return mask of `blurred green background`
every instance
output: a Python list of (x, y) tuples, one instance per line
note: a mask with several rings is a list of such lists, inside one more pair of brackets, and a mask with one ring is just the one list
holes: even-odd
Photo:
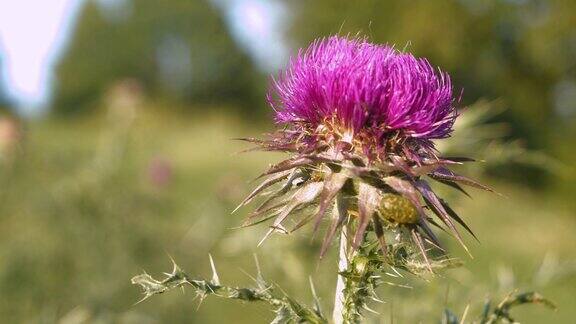
[[(229, 214), (255, 183), (249, 181), (281, 156), (269, 153), (237, 154), (248, 146), (231, 138), (260, 135), (274, 128), (265, 98), (268, 80), (295, 52), (315, 38), (336, 34), (359, 34), (424, 57), (451, 74), (458, 91), (463, 88), (462, 116), (453, 139), (437, 143), (443, 152), (465, 154), (484, 161), (462, 170), (497, 189), (504, 197), (473, 191), (473, 199), (462, 198), (449, 191), (442, 191), (474, 229), (481, 243), (467, 237), (474, 259), (468, 258), (456, 244), (451, 248), (466, 264), (429, 283), (414, 278), (394, 279), (394, 283), (412, 285), (412, 289), (384, 286), (379, 296), (387, 303), (371, 305), (382, 315), (369, 315), (370, 322), (384, 323), (439, 323), (444, 305), (460, 314), (468, 304), (477, 312), (486, 297), (498, 300), (514, 289), (537, 290), (557, 303), (558, 312), (525, 306), (514, 311), (518, 320), (527, 323), (572, 323), (576, 315), (576, 169), (576, 1), (513, 0), (359, 1), (171, 0), (80, 1), (64, 46), (53, 71), (52, 90), (39, 115), (27, 115), (18, 99), (11, 97), (5, 81), (0, 93), (0, 323), (265, 323), (274, 317), (266, 306), (208, 298), (199, 308), (192, 292), (181, 294), (175, 291), (134, 306), (141, 296), (139, 288), (130, 285), (130, 278), (144, 269), (155, 276), (171, 269), (170, 255), (191, 275), (210, 277), (208, 254), (213, 254), (223, 284), (249, 285), (255, 270), (253, 254), (257, 254), (266, 278), (302, 301), (312, 300), (307, 277), (312, 276), (325, 308), (330, 309), (336, 277), (334, 254), (318, 262), (318, 241), (309, 241), (309, 228), (289, 237), (275, 236), (260, 248), (256, 246), (266, 226), (237, 230), (247, 210)], [(0, 46), (0, 72), (6, 63)]]

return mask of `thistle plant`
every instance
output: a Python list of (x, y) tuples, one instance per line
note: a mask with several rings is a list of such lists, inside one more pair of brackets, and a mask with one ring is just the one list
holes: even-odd
[[(260, 177), (261, 182), (240, 204), (237, 209), (257, 200), (261, 200), (242, 225), (249, 226), (269, 222), (269, 227), (260, 244), (274, 233), (289, 234), (310, 223), (315, 236), (324, 220), (329, 220), (318, 256), (323, 258), (336, 237), (340, 237), (338, 275), (333, 316), (333, 323), (359, 323), (370, 299), (377, 300), (376, 288), (385, 281), (382, 276), (390, 271), (402, 276), (397, 268), (416, 274), (434, 274), (437, 269), (457, 265), (457, 261), (450, 257), (432, 228), (443, 230), (452, 236), (467, 250), (459, 226), (475, 238), (472, 231), (457, 213), (432, 190), (431, 182), (449, 186), (467, 195), (463, 185), (491, 191), (488, 187), (453, 171), (450, 167), (474, 160), (466, 157), (446, 157), (436, 149), (435, 141), (450, 137), (458, 115), (459, 96), (455, 96), (450, 77), (447, 73), (435, 68), (426, 60), (384, 45), (372, 44), (365, 39), (336, 36), (316, 41), (293, 57), (284, 71), (272, 82), (267, 98), (274, 111), (278, 129), (262, 139), (243, 138), (256, 146), (252, 149), (289, 153), (289, 158), (270, 166)], [(199, 287), (187, 278), (184, 282)]]
[[(274, 110), (279, 129), (264, 139), (246, 139), (264, 150), (290, 153), (290, 158), (272, 166), (263, 173), (264, 180), (239, 206), (247, 204), (259, 196), (266, 197), (244, 223), (250, 225), (273, 219), (264, 239), (274, 232), (290, 233), (311, 222), (316, 233), (324, 217), (331, 219), (320, 252), (320, 258), (324, 255), (337, 233), (341, 233), (340, 272), (346, 271), (348, 260), (373, 233), (384, 257), (389, 257), (387, 234), (394, 233), (394, 241), (415, 249), (420, 253), (412, 254), (415, 259), (420, 259), (429, 271), (434, 272), (431, 259), (445, 256), (446, 252), (431, 227), (439, 227), (452, 234), (467, 251), (457, 224), (473, 235), (470, 229), (446, 202), (436, 195), (429, 184), (430, 179), (465, 192), (461, 184), (488, 190), (484, 185), (451, 171), (449, 167), (473, 160), (465, 157), (445, 157), (435, 149), (434, 140), (450, 137), (458, 112), (456, 108), (460, 100), (455, 97), (449, 74), (432, 67), (428, 61), (383, 45), (373, 44), (364, 39), (332, 37), (317, 41), (290, 60), (289, 65), (272, 84), (267, 100)], [(336, 302), (334, 320), (338, 322), (345, 305), (338, 304), (347, 297), (341, 295), (347, 286), (340, 284)], [(295, 219), (291, 228), (286, 225), (288, 218)], [(278, 184), (279, 189), (270, 191), (264, 190)], [(396, 260), (386, 260), (393, 265)]]

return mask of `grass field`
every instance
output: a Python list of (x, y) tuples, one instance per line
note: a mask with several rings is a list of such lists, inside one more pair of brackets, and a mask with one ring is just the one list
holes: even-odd
[[(335, 279), (334, 254), (318, 262), (318, 242), (309, 240), (310, 229), (306, 229), (289, 237), (273, 236), (261, 249), (256, 246), (266, 226), (238, 230), (230, 229), (240, 224), (246, 210), (230, 215), (231, 211), (254, 184), (249, 182), (267, 165), (279, 157), (275, 154), (259, 153), (236, 154), (247, 146), (230, 138), (258, 135), (265, 129), (216, 114), (200, 118), (145, 112), (134, 116), (98, 117), (84, 120), (46, 121), (26, 125), (24, 139), (12, 158), (4, 159), (0, 177), (0, 317), (4, 323), (264, 323), (274, 316), (265, 306), (209, 298), (199, 307), (191, 291), (185, 294), (174, 291), (133, 306), (141, 297), (139, 288), (130, 285), (130, 278), (144, 269), (155, 276), (171, 269), (169, 254), (190, 274), (205, 278), (210, 275), (208, 253), (213, 254), (222, 282), (232, 285), (250, 285), (251, 279), (246, 274), (255, 274), (253, 254), (257, 254), (267, 279), (303, 301), (311, 301), (307, 276), (313, 277), (325, 309), (330, 309)], [(469, 302), (476, 315), (485, 298), (493, 297), (497, 302), (513, 289), (537, 290), (557, 303), (559, 310), (555, 312), (536, 306), (523, 306), (513, 312), (522, 323), (572, 323), (576, 315), (576, 258), (574, 251), (576, 217), (563, 203), (546, 194), (494, 179), (482, 179), (508, 198), (474, 191), (474, 199), (460, 198), (447, 191), (449, 198), (475, 231), (481, 242), (467, 239), (475, 259), (468, 258), (458, 246), (451, 244), (452, 251), (465, 261), (465, 267), (448, 271), (445, 276), (429, 283), (413, 278), (395, 279), (395, 283), (412, 285), (412, 289), (385, 286), (379, 296), (387, 303), (371, 305), (383, 315), (369, 317), (377, 323), (389, 323), (392, 311), (396, 323), (438, 323), (445, 305), (460, 314)]]

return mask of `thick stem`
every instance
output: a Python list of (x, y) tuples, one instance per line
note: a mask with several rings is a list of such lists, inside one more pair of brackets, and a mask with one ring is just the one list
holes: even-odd
[[(338, 273), (336, 288), (334, 305), (333, 318), (333, 322), (336, 324), (343, 324), (343, 313), (345, 305), (345, 297), (344, 293), (346, 285), (345, 278)], [(339, 251), (338, 272), (340, 273), (347, 270), (348, 266), (347, 254), (348, 250), (347, 235), (347, 226), (343, 226), (341, 231), (340, 240)]]
[(349, 239), (353, 232), (352, 226), (349, 221), (348, 216), (349, 199), (344, 196), (338, 196), (334, 210), (333, 218), (341, 220), (344, 219), (341, 229), (339, 249), (338, 268), (338, 275), (335, 295), (333, 317), (333, 322), (337, 324), (360, 324), (362, 319), (361, 312), (365, 307), (367, 298), (374, 294), (376, 284), (374, 273), (374, 264), (368, 264), (369, 256), (366, 251), (362, 246), (357, 250), (352, 251), (352, 247)]

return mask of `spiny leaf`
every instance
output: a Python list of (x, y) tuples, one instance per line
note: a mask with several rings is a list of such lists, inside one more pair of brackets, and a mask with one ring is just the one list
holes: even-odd
[(165, 292), (173, 289), (190, 283), (187, 276), (172, 259), (173, 265), (173, 269), (171, 273), (166, 273), (167, 277), (163, 280), (160, 281), (155, 279), (151, 276), (145, 272), (142, 274), (135, 276), (131, 279), (131, 283), (136, 285), (140, 285), (144, 291), (144, 297), (136, 303), (140, 303), (154, 295), (161, 294)]
[(413, 238), (413, 239), (420, 251), (425, 261), (425, 263), (428, 269), (431, 273), (434, 273), (429, 258), (428, 260), (428, 255), (423, 243), (423, 241), (420, 235), (414, 227), (412, 230), (411, 228), (411, 234)]
[(294, 193), (294, 194), (290, 199), (288, 203), (281, 211), (272, 224), (270, 229), (259, 243), (258, 246), (260, 246), (269, 236), (269, 235), (280, 227), (282, 223), (295, 208), (301, 205), (307, 204), (312, 202), (320, 193), (324, 185), (320, 182), (312, 182), (305, 185)]
[[(510, 315), (510, 311), (513, 307), (525, 304), (541, 304), (556, 311), (556, 306), (549, 300), (545, 298), (541, 295), (535, 292), (526, 292), (528, 293), (510, 294), (494, 309), (492, 316), (495, 320), (501, 319), (505, 319), (511, 322), (515, 322)], [(490, 323), (490, 320), (487, 322)]]
[(315, 161), (308, 157), (295, 157), (297, 158), (292, 158), (281, 162), (271, 166), (267, 171), (263, 173), (260, 177), (292, 169), (298, 167), (307, 166), (305, 165), (310, 165)]
[(289, 199), (276, 203), (275, 205), (271, 205), (261, 210), (255, 211), (248, 215), (239, 228), (242, 228), (255, 225), (267, 220), (281, 212), (281, 208), (287, 205)]
[(372, 219), (372, 218), (381, 198), (379, 190), (370, 185), (360, 182), (358, 188), (358, 224), (353, 243), (353, 249), (356, 250), (362, 242), (364, 238), (364, 234), (368, 225)]
[(337, 173), (331, 173), (326, 176), (320, 198), (318, 211), (314, 219), (314, 232), (317, 232), (320, 222), (326, 211), (326, 210), (336, 195), (344, 185), (347, 179), (348, 179), (348, 175), (342, 172)]
[(393, 154), (390, 158), (395, 167), (400, 170), (406, 174), (411, 176), (414, 175), (412, 168), (405, 162), (405, 160), (398, 156), (394, 155)]
[(320, 300), (316, 292), (315, 286), (313, 282), (311, 275), (309, 278), (310, 289), (311, 289), (314, 305), (314, 311), (319, 315), (323, 314), (322, 313), (322, 309), (321, 305)]
[(451, 187), (459, 191), (465, 195), (470, 198), (472, 198), (468, 192), (464, 189), (458, 183), (451, 181), (441, 179), (432, 177), (432, 179), (450, 187)]
[(303, 305), (286, 295), (278, 297), (274, 295), (272, 286), (266, 283), (262, 277), (259, 265), (257, 264), (258, 273), (256, 281), (258, 288), (239, 288), (219, 285), (220, 280), (217, 276), (214, 263), (210, 256), (211, 267), (213, 270), (213, 277), (211, 281), (207, 281), (202, 279), (192, 279), (178, 267), (175, 262), (172, 272), (165, 274), (168, 276), (163, 280), (158, 280), (145, 273), (132, 278), (132, 283), (141, 286), (144, 291), (144, 297), (140, 302), (154, 295), (160, 294), (184, 285), (188, 285), (203, 299), (210, 295), (214, 295), (222, 298), (235, 299), (250, 302), (265, 302), (275, 309), (276, 316), (272, 323), (306, 323), (327, 324), (328, 322), (316, 305), (313, 309)]
[(387, 254), (387, 247), (384, 235), (384, 231), (382, 223), (379, 216), (375, 214), (373, 214), (372, 218), (374, 226), (374, 231), (376, 235), (379, 245), (381, 251), (384, 256), (388, 255)]
[(429, 176), (435, 179), (446, 180), (450, 181), (459, 182), (469, 186), (484, 190), (494, 193), (496, 193), (492, 188), (483, 185), (476, 181), (461, 175), (459, 175), (446, 168), (440, 168), (435, 171), (429, 174)]
[(472, 257), (467, 247), (464, 243), (457, 229), (451, 219), (451, 218), (442, 205), (439, 199), (426, 182), (422, 180), (418, 180), (414, 182), (417, 189), (419, 190), (428, 206), (432, 209), (439, 218), (449, 227), (456, 238), (463, 247), (468, 254)]
[(471, 158), (467, 157), (452, 157), (448, 156), (450, 157), (442, 157), (443, 160), (445, 160), (457, 162), (476, 162), (476, 159)]
[(284, 184), (280, 189), (274, 192), (255, 209), (255, 212), (259, 212), (269, 207), (269, 204), (279, 197), (287, 193), (298, 183), (304, 182), (309, 179), (309, 173), (307, 170), (299, 169), (294, 169), (291, 173), (289, 177)]
[(421, 218), (418, 224), (419, 228), (423, 231), (426, 236), (431, 242), (434, 246), (441, 250), (445, 252), (445, 250), (440, 243), (438, 239), (431, 229), (430, 228), (427, 223), (423, 218)]
[(443, 199), (439, 199), (441, 203), (441, 204), (449, 215), (455, 220), (463, 227), (479, 242), (478, 238), (476, 236), (469, 227), (458, 215)]
[(552, 309), (555, 310), (557, 309), (554, 303), (549, 300), (538, 293), (534, 292), (528, 292), (524, 293), (510, 293), (492, 310), (490, 299), (484, 305), (482, 313), (480, 317), (480, 324), (492, 324), (504, 322), (507, 323), (516, 323), (509, 313), (513, 307), (525, 304), (540, 304)]
[(303, 155), (288, 159), (278, 163), (269, 167), (269, 169), (260, 176), (260, 177), (288, 170), (299, 167), (308, 166), (313, 165), (319, 163), (336, 164), (340, 164), (339, 160), (332, 159), (327, 157), (320, 154), (310, 154), (308, 155)]
[(337, 195), (337, 202), (334, 207), (334, 211), (332, 217), (332, 221), (323, 241), (320, 254), (320, 258), (323, 258), (338, 228), (340, 228), (346, 219), (348, 215), (348, 198), (344, 197), (341, 195)]
[(284, 179), (289, 176), (290, 172), (291, 171), (286, 171), (279, 173), (270, 177), (265, 180), (259, 185), (231, 212), (233, 213), (237, 211), (238, 209), (247, 204), (256, 196), (265, 189)]

